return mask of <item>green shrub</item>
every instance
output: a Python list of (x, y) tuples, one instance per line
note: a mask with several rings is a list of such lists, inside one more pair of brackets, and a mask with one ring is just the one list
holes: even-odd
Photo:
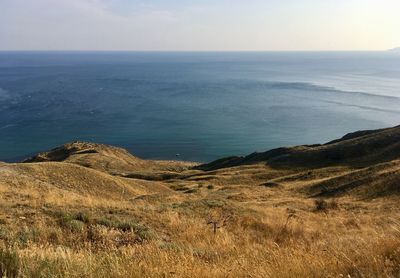
[(135, 230), (135, 234), (142, 240), (150, 240), (156, 237), (153, 231), (147, 227), (142, 225)]
[(123, 222), (117, 223), (117, 227), (116, 228), (123, 231), (135, 231), (141, 229), (141, 225), (136, 222), (132, 221), (126, 221), (128, 222)]
[(91, 223), (91, 218), (89, 214), (82, 212), (73, 213), (62, 211), (58, 211), (54, 213), (59, 219), (59, 223), (61, 227), (68, 229), (74, 232), (79, 232), (83, 231), (85, 226), (84, 224), (88, 224)]
[(91, 219), (90, 215), (86, 213), (82, 212), (79, 212), (75, 214), (74, 217), (75, 220), (78, 220), (84, 223), (90, 223)]
[(83, 222), (79, 220), (75, 220), (75, 219), (68, 222), (67, 222), (65, 227), (72, 231), (73, 232), (81, 232), (83, 231), (85, 226)]
[(19, 232), (18, 233), (16, 238), (18, 242), (24, 246), (28, 244), (30, 241), (33, 242), (37, 240), (40, 236), (40, 232), (36, 229), (34, 228), (30, 229), (26, 228), (25, 229)]
[(54, 213), (56, 217), (60, 218), (58, 219), (59, 225), (63, 227), (67, 227), (69, 225), (68, 223), (74, 219), (72, 215), (73, 214), (71, 214), (67, 212), (62, 211), (58, 211)]
[(11, 234), (7, 228), (3, 226), (0, 226), (0, 240), (4, 240), (6, 241), (10, 239), (11, 238)]
[(99, 220), (98, 219), (97, 224), (102, 225), (106, 227), (115, 229), (119, 230), (123, 232), (128, 232), (132, 231), (133, 232), (142, 240), (149, 240), (153, 238), (154, 238), (154, 234), (149, 228), (144, 225), (132, 220), (130, 221), (123, 221), (119, 219), (111, 219), (103, 218)]
[(97, 224), (110, 228), (116, 228), (116, 223), (113, 221), (109, 219), (103, 218), (98, 220), (97, 219)]

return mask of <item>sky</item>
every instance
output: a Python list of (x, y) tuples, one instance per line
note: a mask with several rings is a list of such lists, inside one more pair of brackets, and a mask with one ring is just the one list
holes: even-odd
[(0, 0), (0, 50), (124, 50), (167, 51), (253, 51), (328, 50), (384, 50), (400, 46), (400, 0), (179, 0), (13, 0)]

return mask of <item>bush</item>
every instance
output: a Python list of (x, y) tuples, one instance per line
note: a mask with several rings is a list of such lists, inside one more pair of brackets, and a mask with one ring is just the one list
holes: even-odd
[(73, 213), (66, 212), (62, 211), (59, 211), (54, 214), (58, 217), (59, 217), (59, 222), (60, 226), (69, 229), (74, 232), (80, 232), (84, 230), (85, 223), (88, 224), (91, 222), (91, 218), (88, 214), (83, 212)]
[(2, 226), (0, 226), (0, 240), (6, 240), (6, 241), (10, 239), (11, 238), (11, 234), (7, 228)]
[(24, 246), (33, 241), (33, 242), (37, 241), (40, 237), (40, 231), (34, 228), (30, 229), (28, 228), (24, 228), (24, 230), (22, 230), (18, 233), (16, 238), (20, 244), (21, 244)]
[(76, 214), (75, 215), (74, 219), (77, 220), (78, 220), (84, 223), (90, 223), (91, 218), (89, 214), (83, 212), (79, 212)]
[(118, 219), (109, 219), (103, 218), (99, 220), (98, 219), (97, 224), (107, 227), (119, 230), (123, 232), (129, 232), (131, 231), (135, 233), (139, 238), (139, 240), (149, 240), (153, 238), (154, 237), (154, 233), (147, 227), (141, 224), (134, 221), (122, 221)]
[(214, 189), (214, 185), (209, 185), (208, 184), (207, 189), (212, 190), (210, 189)]
[(73, 232), (82, 232), (84, 230), (84, 226), (85, 227), (83, 222), (79, 220), (72, 220), (68, 222), (65, 227), (69, 229)]
[(319, 199), (314, 201), (315, 206), (315, 210), (318, 211), (323, 211), (327, 210), (327, 207), (328, 205), (326, 201), (322, 199)]
[(148, 227), (142, 226), (137, 230), (135, 232), (138, 237), (139, 237), (140, 241), (149, 240), (155, 238), (155, 235), (152, 230), (151, 231)]
[(116, 228), (125, 232), (128, 231), (134, 231), (138, 229), (140, 225), (138, 223), (131, 221), (127, 221), (129, 222), (123, 222), (117, 223)]
[(336, 200), (332, 200), (329, 202), (323, 199), (318, 199), (314, 201), (315, 207), (315, 211), (326, 211), (330, 209), (338, 209), (339, 206)]
[(55, 214), (54, 215), (59, 218), (58, 221), (60, 226), (65, 227), (67, 226), (69, 222), (73, 220), (73, 215), (67, 212), (61, 211), (57, 211), (53, 213)]
[(98, 220), (97, 219), (97, 224), (104, 226), (108, 228), (116, 228), (116, 224), (111, 220), (109, 219), (103, 218)]

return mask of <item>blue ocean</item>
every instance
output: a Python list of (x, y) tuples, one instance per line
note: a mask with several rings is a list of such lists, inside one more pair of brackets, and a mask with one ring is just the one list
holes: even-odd
[(321, 143), (340, 137), (346, 133), (358, 130), (382, 128), (400, 124), (400, 54), (388, 52), (0, 52), (0, 161), (17, 161), (43, 150), (47, 150), (70, 141), (81, 140), (103, 143), (124, 147), (139, 157), (155, 159), (177, 159), (203, 162), (231, 155), (243, 155), (282, 146)]

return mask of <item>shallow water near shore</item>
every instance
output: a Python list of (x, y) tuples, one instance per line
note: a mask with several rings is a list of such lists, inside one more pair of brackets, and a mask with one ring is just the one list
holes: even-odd
[(0, 52), (0, 161), (14, 161), (70, 141), (83, 140), (120, 146), (143, 158), (166, 159), (177, 159), (197, 161), (208, 161), (228, 155), (243, 155), (256, 151), (264, 151), (275, 147), (305, 144), (322, 143), (356, 130), (381, 128), (400, 124), (400, 55), (383, 52), (230, 52), (223, 53), (168, 52)]

